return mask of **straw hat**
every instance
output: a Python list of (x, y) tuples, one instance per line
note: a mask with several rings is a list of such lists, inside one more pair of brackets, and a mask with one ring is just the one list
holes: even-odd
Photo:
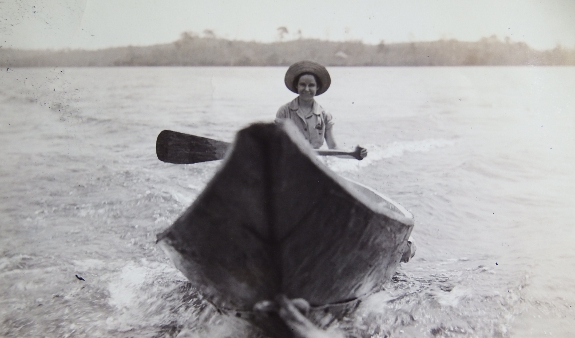
[(331, 79), (329, 74), (326, 68), (320, 64), (310, 61), (301, 61), (295, 63), (289, 67), (285, 75), (284, 81), (287, 88), (294, 93), (298, 93), (297, 86), (294, 86), (294, 81), (301, 75), (306, 73), (310, 73), (316, 76), (316, 79), (321, 83), (318, 83), (319, 88), (316, 93), (316, 96), (320, 95), (327, 91), (331, 83)]

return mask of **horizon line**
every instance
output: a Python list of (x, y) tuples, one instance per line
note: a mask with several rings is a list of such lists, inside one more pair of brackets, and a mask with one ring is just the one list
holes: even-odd
[(304, 37), (266, 42), (267, 41), (235, 39), (214, 35), (205, 34), (201, 36), (194, 32), (190, 31), (185, 31), (180, 34), (180, 38), (169, 42), (151, 44), (133, 45), (132, 44), (93, 48), (79, 47), (47, 48), (19, 48), (0, 46), (0, 52), (3, 50), (28, 51), (33, 52), (50, 52), (73, 51), (99, 51), (111, 49), (133, 47), (138, 48), (142, 48), (174, 44), (184, 39), (186, 35), (192, 39), (220, 40), (236, 42), (253, 43), (267, 45), (282, 43), (288, 43), (300, 41), (312, 41), (332, 43), (359, 43), (370, 46), (377, 46), (382, 44), (387, 45), (412, 44), (442, 42), (451, 42), (449, 41), (468, 43), (477, 43), (486, 40), (491, 40), (494, 42), (514, 44), (524, 44), (533, 50), (540, 51), (550, 51), (558, 48), (569, 50), (575, 50), (575, 46), (571, 48), (562, 45), (558, 43), (554, 48), (542, 49), (538, 49), (533, 47), (528, 43), (524, 41), (516, 41), (507, 36), (502, 39), (495, 34), (488, 37), (482, 37), (477, 40), (462, 40), (454, 38), (445, 39), (409, 41), (387, 42), (383, 39), (378, 43), (365, 42), (361, 39), (336, 40), (316, 38), (308, 38)]

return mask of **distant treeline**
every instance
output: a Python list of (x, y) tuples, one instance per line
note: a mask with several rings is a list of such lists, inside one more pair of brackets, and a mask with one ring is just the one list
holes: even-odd
[(486, 65), (490, 66), (521, 65), (543, 66), (548, 65), (575, 65), (575, 49), (567, 49), (560, 47), (543, 51), (531, 49), (527, 44), (520, 42), (502, 41), (494, 37), (484, 38), (476, 42), (463, 42), (455, 40), (443, 40), (431, 42), (418, 42), (371, 45), (356, 41), (337, 42), (308, 39), (269, 43), (264, 43), (228, 40), (215, 37), (200, 37), (184, 32), (180, 39), (172, 43), (143, 47), (120, 47), (92, 51), (80, 50), (36, 51), (26, 50), (0, 49), (0, 65), (4, 67), (98, 67), (121, 66), (286, 66), (300, 60), (313, 60), (328, 66), (465, 66)]

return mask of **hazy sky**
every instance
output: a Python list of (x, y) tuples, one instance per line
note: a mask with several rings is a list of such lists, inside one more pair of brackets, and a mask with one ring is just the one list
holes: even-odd
[(439, 40), (455, 38), (460, 40), (475, 41), (483, 37), (495, 35), (502, 39), (508, 36), (513, 41), (523, 41), (538, 49), (554, 48), (558, 44), (571, 48), (575, 47), (575, 0), (533, 0), (423, 0), (417, 1), (357, 0), (116, 0), (7, 0), (0, 2), (0, 43), (3, 48), (100, 48), (129, 45), (147, 45), (173, 42), (185, 31), (193, 31), (200, 35), (207, 29), (224, 38), (270, 42), (278, 39), (278, 27), (285, 26), (289, 33), (284, 39), (296, 39), (300, 30), (302, 37), (336, 40), (361, 40), (368, 43)]

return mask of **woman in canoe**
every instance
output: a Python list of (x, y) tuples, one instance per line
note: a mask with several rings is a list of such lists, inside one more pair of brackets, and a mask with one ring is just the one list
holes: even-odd
[[(298, 94), (296, 98), (280, 107), (276, 115), (275, 123), (285, 120), (290, 120), (297, 126), (301, 133), (314, 149), (321, 148), (325, 140), (329, 149), (336, 149), (337, 145), (333, 135), (333, 116), (328, 113), (315, 101), (314, 97), (325, 93), (331, 84), (331, 78), (325, 67), (317, 63), (309, 61), (300, 61), (290, 66), (286, 73), (284, 81), (287, 88), (291, 91)], [(279, 296), (275, 303), (264, 301), (256, 304), (255, 311), (276, 312), (297, 338), (311, 338), (344, 337), (343, 333), (334, 331), (328, 332), (320, 329), (305, 317), (305, 308), (310, 306), (305, 300), (290, 300), (283, 296)], [(401, 261), (406, 262), (412, 258), (415, 252), (415, 247), (412, 243), (411, 237), (406, 244)], [(367, 156), (367, 150), (360, 147), (360, 155), (362, 159)]]
[[(323, 146), (324, 138), (330, 150), (337, 147), (333, 134), (333, 126), (334, 124), (332, 115), (328, 113), (313, 98), (326, 92), (330, 86), (331, 82), (330, 76), (326, 68), (322, 65), (318, 63), (310, 61), (300, 61), (291, 65), (286, 72), (284, 80), (286, 87), (291, 91), (298, 94), (298, 97), (280, 107), (277, 112), (275, 121), (276, 123), (283, 120), (291, 120), (298, 128), (305, 138), (315, 150)], [(414, 255), (416, 250), (413, 238), (409, 237), (401, 262), (408, 262)], [(367, 155), (367, 149), (360, 147), (360, 157), (364, 159)]]
[[(289, 90), (299, 95), (298, 97), (280, 107), (276, 115), (276, 123), (282, 120), (291, 120), (298, 128), (302, 134), (314, 149), (320, 148), (323, 144), (325, 140), (329, 149), (336, 149), (337, 145), (333, 135), (333, 127), (334, 123), (332, 115), (328, 113), (315, 101), (314, 97), (325, 93), (328, 89), (331, 83), (331, 79), (329, 74), (325, 67), (317, 63), (310, 61), (300, 61), (290, 66), (286, 73), (284, 80), (285, 84)], [(367, 150), (364, 148), (360, 148), (360, 154), (361, 158), (367, 157)]]

